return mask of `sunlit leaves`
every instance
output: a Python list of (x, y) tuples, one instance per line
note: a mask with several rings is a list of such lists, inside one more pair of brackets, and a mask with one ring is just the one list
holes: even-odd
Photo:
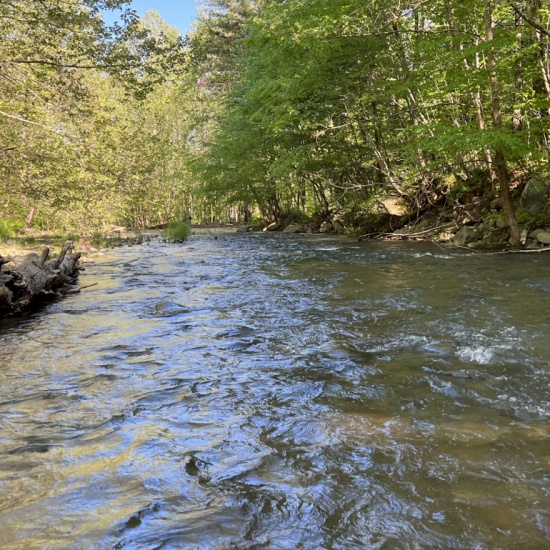
[[(0, 215), (7, 216), (38, 206), (37, 222), (85, 228), (106, 225), (120, 219), (128, 201), (137, 187), (147, 188), (152, 180), (156, 190), (144, 195), (143, 202), (150, 201), (150, 196), (160, 197), (169, 178), (158, 174), (157, 166), (164, 166), (165, 144), (159, 137), (161, 120), (157, 118), (149, 127), (144, 124), (152, 109), (147, 98), (160, 88), (179, 85), (179, 76), (185, 63), (185, 51), (180, 35), (152, 13), (140, 21), (124, 0), (67, 0), (62, 2), (46, 0), (13, 1), (0, 5), (0, 98), (0, 196), (5, 197)], [(123, 9), (123, 25), (108, 27), (104, 24), (101, 9)], [(153, 213), (166, 212), (165, 203), (159, 198)]]
[[(541, 64), (541, 39), (525, 23), (520, 26), (509, 2), (494, 1), (494, 40), (485, 41), (482, 4), (474, 1), (439, 0), (426, 2), (376, 0), (366, 3), (358, 0), (266, 1), (259, 2), (248, 23), (233, 40), (240, 49), (232, 68), (219, 125), (204, 156), (204, 164), (216, 166), (216, 176), (203, 171), (212, 186), (231, 200), (241, 194), (237, 190), (265, 187), (267, 196), (277, 195), (281, 209), (293, 208), (294, 204), (282, 204), (297, 180), (330, 198), (335, 209), (344, 206), (347, 201), (360, 200), (366, 194), (406, 189), (406, 194), (421, 192), (426, 181), (436, 181), (450, 170), (463, 174), (484, 172), (490, 177), (488, 150), (506, 151), (508, 160), (534, 167), (546, 154), (540, 146), (548, 108), (548, 94), (542, 95), (542, 81), (549, 78)], [(504, 127), (491, 130), (490, 74), (486, 57), (496, 51)], [(542, 1), (539, 19), (549, 7)], [(519, 131), (515, 122), (520, 115), (523, 126)]]

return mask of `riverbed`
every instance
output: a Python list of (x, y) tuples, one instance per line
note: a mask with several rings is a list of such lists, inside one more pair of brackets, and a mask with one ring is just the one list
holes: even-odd
[(443, 549), (550, 548), (550, 254), (490, 255), (443, 249), (428, 243), (360, 243), (340, 237), (302, 235), (221, 233), (196, 235), (182, 245), (153, 242), (108, 252), (82, 274), (80, 285), (93, 285), (24, 319), (0, 323), (0, 546), (4, 549), (354, 549)]

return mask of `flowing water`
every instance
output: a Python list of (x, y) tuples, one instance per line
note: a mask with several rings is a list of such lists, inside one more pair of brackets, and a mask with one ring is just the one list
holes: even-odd
[(0, 324), (0, 547), (4, 549), (420, 549), (550, 549), (550, 254), (484, 255), (446, 251), (424, 243), (359, 243), (340, 238), (255, 234), (197, 235), (183, 245), (152, 244), (109, 252), (81, 276), (81, 285), (96, 284), (21, 321)]

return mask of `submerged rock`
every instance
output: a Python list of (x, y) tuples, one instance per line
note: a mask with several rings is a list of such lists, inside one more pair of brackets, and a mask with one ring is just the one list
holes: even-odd
[(173, 317), (184, 314), (188, 313), (191, 311), (178, 303), (162, 300), (155, 304), (154, 309), (154, 315), (158, 317)]

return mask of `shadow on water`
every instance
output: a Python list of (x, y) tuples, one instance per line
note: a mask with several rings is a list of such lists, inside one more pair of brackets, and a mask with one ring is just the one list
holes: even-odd
[(425, 244), (358, 243), (332, 237), (242, 234), (198, 235), (182, 247), (155, 243), (110, 253), (83, 275), (83, 284), (98, 284), (18, 323), (0, 324), (0, 522), (0, 545), (7, 549), (108, 548), (274, 548), (278, 549), (547, 548), (550, 544), (550, 400), (548, 396), (550, 345), (550, 262), (547, 258), (450, 253)]

